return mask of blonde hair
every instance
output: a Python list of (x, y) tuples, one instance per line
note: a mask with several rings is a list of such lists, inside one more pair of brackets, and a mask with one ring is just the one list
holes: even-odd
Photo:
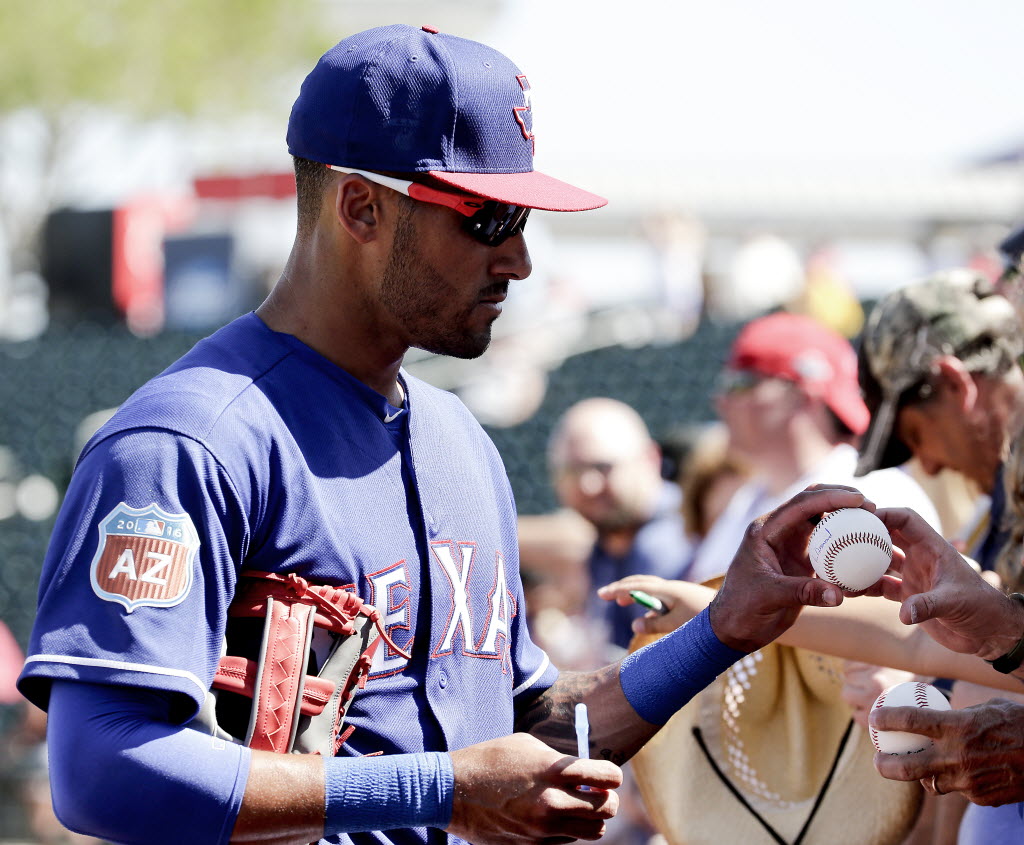
[(728, 451), (728, 432), (723, 424), (710, 424), (698, 437), (681, 468), (677, 479), (683, 492), (681, 509), (687, 533), (701, 539), (706, 536), (716, 516), (708, 513), (706, 508), (707, 496), (716, 482), (725, 477), (732, 476), (744, 478), (748, 471), (744, 464)]

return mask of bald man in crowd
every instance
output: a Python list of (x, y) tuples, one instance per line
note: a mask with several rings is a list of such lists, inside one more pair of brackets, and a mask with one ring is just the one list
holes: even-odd
[[(653, 574), (668, 578), (681, 578), (691, 558), (692, 548), (686, 534), (680, 509), (681, 497), (679, 486), (661, 477), (661, 451), (640, 415), (627, 404), (608, 398), (595, 397), (580, 401), (569, 408), (556, 425), (549, 442), (548, 463), (559, 503), (579, 513), (597, 529), (596, 541), (588, 559), (588, 570), (593, 588), (632, 574)], [(591, 612), (607, 621), (611, 643), (625, 650), (632, 636), (631, 623), (644, 609), (637, 607), (621, 607), (599, 600), (590, 589)]]

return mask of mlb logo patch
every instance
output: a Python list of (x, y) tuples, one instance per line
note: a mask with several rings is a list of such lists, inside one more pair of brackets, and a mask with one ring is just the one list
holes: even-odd
[(154, 536), (162, 537), (167, 523), (162, 520), (150, 519), (146, 519), (143, 523), (140, 529), (143, 533)]
[(167, 607), (179, 604), (187, 595), (192, 585), (194, 557), (200, 545), (199, 537), (188, 514), (168, 514), (154, 503), (143, 509), (133, 508), (122, 502), (99, 525), (99, 545), (91, 567), (91, 581), (94, 592), (102, 599), (122, 604), (129, 613), (140, 606)]

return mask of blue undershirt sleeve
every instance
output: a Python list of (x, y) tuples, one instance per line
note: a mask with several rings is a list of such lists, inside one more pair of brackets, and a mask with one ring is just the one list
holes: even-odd
[(626, 698), (641, 717), (652, 724), (663, 725), (695, 695), (706, 687), (722, 672), (745, 654), (723, 644), (714, 633), (709, 620), (709, 611), (706, 607), (701, 613), (673, 632), (626, 657), (620, 665), (620, 681)]
[(218, 740), (193, 729), (172, 724), (168, 717), (170, 701), (166, 693), (138, 688), (62, 681), (53, 683), (50, 699), (47, 734), (53, 807), (60, 822), (74, 831), (129, 845), (179, 845), (183, 843), (228, 843), (247, 782), (251, 753), (248, 748)]
[[(140, 688), (60, 681), (53, 683), (49, 705), (48, 739), (54, 809), (61, 823), (73, 831), (129, 845), (179, 845), (183, 843), (228, 843), (242, 802), (252, 757), (249, 749), (170, 722), (168, 694)], [(374, 757), (325, 759), (325, 834), (417, 827), (446, 827), (451, 820), (454, 780), (450, 756), (441, 752)]]

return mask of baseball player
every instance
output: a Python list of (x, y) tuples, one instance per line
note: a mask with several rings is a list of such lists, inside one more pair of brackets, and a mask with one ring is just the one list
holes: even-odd
[[(530, 83), (506, 57), (488, 47), (425, 27), (388, 26), (351, 36), (326, 53), (304, 82), (288, 123), (288, 143), (296, 168), (298, 223), (295, 245), (282, 276), (264, 305), (215, 333), (130, 397), (83, 450), (56, 525), (42, 575), (38, 615), (19, 689), (47, 711), (55, 812), (66, 826), (115, 842), (427, 842), (450, 836), (481, 844), (597, 839), (617, 807), (618, 767), (680, 706), (732, 662), (780, 633), (804, 604), (837, 605), (838, 589), (812, 578), (804, 554), (812, 514), (865, 502), (855, 490), (803, 492), (751, 531), (710, 611), (620, 664), (585, 675), (559, 674), (526, 631), (512, 492), (494, 446), (457, 399), (410, 376), (400, 366), (410, 346), (467, 358), (483, 353), (510, 283), (531, 272), (522, 229), (532, 208), (571, 212), (602, 206), (604, 199), (534, 171)], [(577, 757), (572, 713), (579, 702), (590, 708), (589, 754)]]

